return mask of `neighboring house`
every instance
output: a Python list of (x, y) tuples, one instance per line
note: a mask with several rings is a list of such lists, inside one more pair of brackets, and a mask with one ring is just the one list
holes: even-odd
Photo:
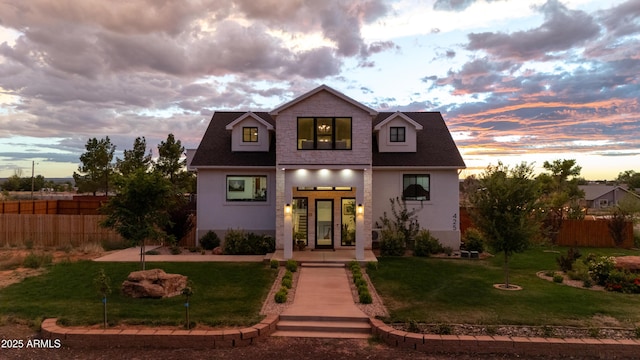
[(615, 206), (624, 198), (627, 196), (633, 196), (640, 199), (638, 195), (620, 186), (615, 186), (595, 184), (583, 185), (578, 187), (585, 192), (585, 196), (581, 205), (582, 206), (589, 209), (603, 209)]
[(269, 112), (215, 112), (189, 167), (198, 172), (197, 237), (212, 229), (222, 238), (230, 228), (275, 235), (277, 249), (282, 249), (286, 259), (291, 258), (294, 239), (304, 241), (308, 247), (316, 249), (354, 249), (358, 260), (364, 259), (364, 250), (372, 248), (372, 231), (384, 212), (391, 216), (390, 198), (404, 197), (408, 209), (418, 209), (419, 226), (428, 229), (445, 245), (458, 249), (460, 242), (458, 173), (465, 164), (439, 112), (378, 112), (327, 86), (323, 85)]

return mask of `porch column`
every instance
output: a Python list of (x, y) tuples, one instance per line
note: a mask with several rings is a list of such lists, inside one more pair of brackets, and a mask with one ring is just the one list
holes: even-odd
[(364, 261), (365, 258), (364, 253), (365, 239), (365, 235), (364, 216), (365, 212), (372, 210), (364, 207), (364, 187), (365, 185), (364, 176), (366, 176), (365, 171), (362, 171), (359, 178), (359, 182), (356, 187), (356, 247), (355, 256), (357, 261)]
[(289, 181), (287, 179), (286, 172), (284, 178), (284, 205), (280, 210), (284, 215), (283, 235), (284, 247), (284, 259), (287, 260), (291, 259), (293, 256), (293, 217), (292, 188)]

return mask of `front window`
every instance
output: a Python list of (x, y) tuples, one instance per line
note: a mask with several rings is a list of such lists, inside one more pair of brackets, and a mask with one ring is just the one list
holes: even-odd
[(390, 142), (405, 142), (405, 127), (390, 127)]
[(298, 118), (297, 141), (297, 149), (302, 150), (327, 150), (342, 149), (346, 150), (351, 149), (352, 129), (351, 118), (341, 117), (342, 118), (322, 117), (317, 118), (309, 117)]
[(226, 177), (226, 197), (227, 201), (266, 201), (267, 197), (267, 176), (255, 176), (251, 175), (247, 176), (241, 175), (230, 175)]
[(258, 142), (258, 128), (256, 127), (243, 127), (243, 142)]
[(430, 200), (430, 175), (426, 174), (404, 174), (403, 177), (403, 199), (408, 200)]

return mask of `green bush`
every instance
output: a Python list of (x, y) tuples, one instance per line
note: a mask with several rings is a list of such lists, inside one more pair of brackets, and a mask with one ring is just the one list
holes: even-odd
[(284, 275), (283, 278), (293, 279), (293, 274), (290, 270), (286, 270)]
[(365, 286), (367, 285), (367, 281), (364, 278), (360, 277), (361, 278), (357, 278), (359, 279), (355, 281), (355, 286), (357, 287), (361, 287), (359, 286), (365, 285)]
[(381, 255), (386, 256), (403, 256), (405, 252), (405, 235), (401, 232), (388, 229), (383, 229), (381, 234), (380, 249)]
[(287, 296), (288, 292), (286, 287), (281, 287), (279, 291), (275, 293), (274, 299), (276, 303), (285, 303), (287, 300)]
[(277, 269), (279, 266), (279, 261), (274, 259), (270, 260), (270, 268), (273, 269)]
[(283, 278), (281, 284), (282, 286), (288, 288), (286, 289), (291, 289), (292, 287), (292, 279), (288, 278)]
[(427, 257), (431, 254), (439, 253), (443, 251), (443, 247), (437, 239), (431, 235), (429, 231), (423, 229), (417, 234), (415, 239), (414, 256)]
[(366, 291), (359, 292), (359, 302), (363, 304), (371, 304), (373, 299), (372, 298), (371, 294), (370, 294), (367, 289)]
[(440, 323), (435, 326), (434, 332), (439, 335), (449, 335), (453, 334), (453, 329), (451, 325), (444, 323)]
[(589, 272), (594, 281), (599, 285), (605, 285), (609, 277), (611, 272), (615, 269), (615, 262), (613, 257), (607, 256), (597, 256), (590, 254), (587, 259), (587, 264), (589, 268)]
[(573, 265), (573, 266), (572, 270), (568, 271), (567, 273), (570, 279), (575, 280), (580, 280), (582, 281), (591, 280), (591, 276), (589, 273), (589, 269), (587, 264), (582, 261), (576, 261)]
[(298, 265), (296, 261), (292, 259), (287, 260), (285, 267), (288, 270), (291, 272), (296, 272), (297, 270)]
[(477, 251), (481, 254), (484, 250), (484, 239), (482, 233), (478, 229), (472, 228), (468, 228), (465, 233), (462, 240), (463, 242), (463, 246), (464, 250), (469, 251)]
[(225, 236), (225, 241), (223, 249), (224, 253), (230, 255), (263, 255), (275, 251), (275, 239), (271, 236), (252, 233), (246, 233), (242, 230), (229, 229)]
[(41, 267), (46, 266), (51, 264), (53, 258), (51, 254), (45, 253), (38, 254), (31, 252), (24, 258), (23, 263), (24, 267), (36, 269)]
[(199, 242), (200, 246), (206, 250), (212, 250), (215, 248), (220, 246), (220, 240), (217, 234), (213, 231), (208, 231), (207, 233), (200, 238)]
[(553, 276), (553, 282), (558, 283), (562, 283), (564, 279), (563, 275), (557, 274)]

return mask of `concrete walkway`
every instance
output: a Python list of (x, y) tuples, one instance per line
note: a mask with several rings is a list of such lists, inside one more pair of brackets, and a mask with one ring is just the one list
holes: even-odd
[[(145, 255), (145, 262), (262, 262), (266, 259), (264, 255), (218, 255), (194, 253), (187, 252), (177, 255)], [(94, 261), (103, 262), (136, 262), (140, 261), (140, 247), (134, 247), (113, 252), (99, 258), (94, 259)], [(154, 245), (152, 246), (145, 246), (145, 251), (149, 251), (161, 247)]]

